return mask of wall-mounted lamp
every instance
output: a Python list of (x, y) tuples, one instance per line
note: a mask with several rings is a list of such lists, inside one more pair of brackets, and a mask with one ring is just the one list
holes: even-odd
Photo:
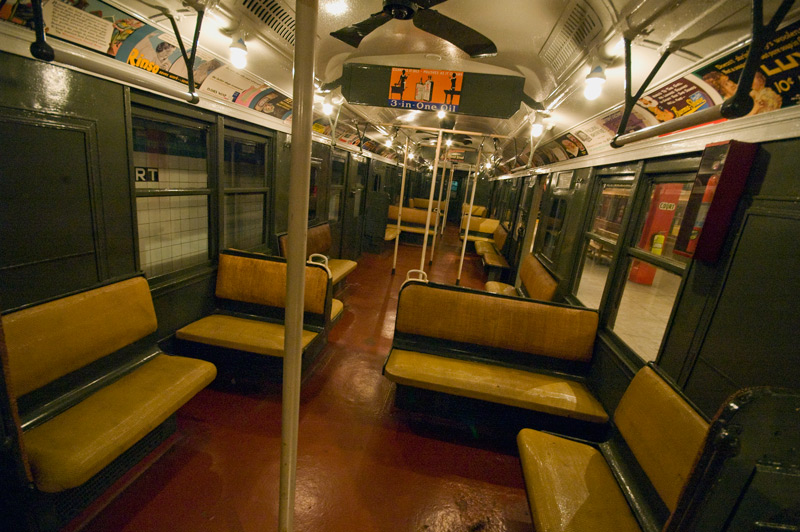
[(244, 30), (236, 30), (232, 36), (232, 41), (230, 45), (230, 59), (233, 66), (238, 69), (246, 68), (247, 64), (247, 48), (245, 42), (247, 34)]
[(606, 79), (603, 68), (599, 65), (594, 65), (585, 80), (584, 97), (590, 101), (597, 99), (602, 92), (602, 89)]

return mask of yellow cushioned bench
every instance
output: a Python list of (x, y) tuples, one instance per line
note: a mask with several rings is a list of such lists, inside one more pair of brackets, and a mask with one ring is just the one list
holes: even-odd
[[(181, 352), (192, 351), (219, 364), (223, 361), (248, 367), (252, 365), (264, 368), (273, 377), (279, 375), (282, 364), (279, 359), (284, 356), (284, 323), (286, 284), (286, 262), (280, 258), (233, 250), (220, 252), (215, 291), (217, 311), (181, 328), (175, 332), (176, 348)], [(343, 304), (331, 297), (332, 282), (325, 268), (321, 264), (308, 263), (305, 267), (304, 316), (304, 329), (302, 333), (303, 361), (304, 369), (310, 365), (325, 345), (329, 328), (342, 312)]]
[(484, 284), (487, 292), (511, 296), (520, 296), (542, 301), (552, 301), (558, 286), (558, 282), (547, 270), (536, 257), (531, 254), (527, 254), (523, 259), (520, 266), (519, 276), (521, 283), (519, 290), (512, 285), (495, 281), (490, 281)]
[[(494, 233), (500, 223), (498, 219), (480, 217), (472, 215), (469, 220), (469, 233), (467, 236), (467, 240), (475, 243), (483, 241), (486, 242), (492, 242), (494, 239)], [(460, 238), (463, 241), (468, 218), (465, 214), (462, 218)]]
[[(94, 490), (120, 476), (115, 461), (130, 449), (154, 447), (158, 442), (144, 441), (153, 431), (165, 425), (179, 408), (215, 378), (216, 368), (210, 362), (163, 354), (149, 336), (157, 330), (156, 317), (147, 281), (142, 277), (135, 277), (12, 312), (3, 316), (0, 339), (3, 368), (4, 395), (12, 412), (17, 412), (19, 456), (31, 486), (38, 492), (76, 497), (75, 493), (84, 492), (99, 496)], [(62, 527), (70, 516), (60, 515), (54, 518)]]
[[(472, 217), (485, 217), (487, 210), (485, 206), (477, 205), (473, 205), (472, 210)], [(465, 216), (470, 210), (469, 203), (462, 203), (462, 212)]]
[[(332, 241), (329, 223), (326, 222), (321, 224), (308, 228), (307, 237), (307, 247), (306, 254), (309, 256), (315, 254), (325, 255), (328, 259), (327, 265), (330, 270), (332, 278), (332, 283), (335, 290), (345, 281), (346, 277), (356, 269), (357, 263), (351, 260), (335, 258), (329, 258)], [(286, 250), (288, 235), (283, 234), (278, 237), (281, 256), (286, 258)]]
[[(610, 442), (597, 447), (525, 428), (518, 435), (518, 445), (534, 526), (537, 531), (610, 532), (640, 531), (639, 522), (609, 464), (608, 456), (618, 457), (611, 463), (621, 461)], [(638, 372), (625, 392), (614, 414), (615, 427), (661, 500), (670, 512), (675, 511), (682, 491), (704, 444), (709, 425), (653, 368), (646, 366)], [(625, 490), (630, 492), (635, 483), (625, 484)]]
[(591, 361), (598, 319), (597, 313), (586, 309), (522, 299), (511, 299), (473, 290), (419, 281), (408, 281), (400, 291), (393, 346), (384, 366), (384, 376), (400, 385), (521, 408), (529, 411), (592, 424), (604, 425), (609, 417), (588, 387), (583, 377)]
[[(394, 205), (390, 205), (388, 211), (388, 225), (396, 228), (396, 223), (399, 215), (401, 218), (400, 232), (405, 232), (419, 234), (424, 234), (427, 217), (427, 210), (418, 209), (409, 207), (404, 207), (401, 214), (398, 206)], [(429, 226), (429, 236), (433, 234), (435, 219), (432, 213)]]

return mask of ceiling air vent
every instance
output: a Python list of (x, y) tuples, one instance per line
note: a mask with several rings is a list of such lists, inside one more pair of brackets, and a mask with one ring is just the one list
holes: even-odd
[(241, 4), (285, 41), (293, 47), (295, 43), (295, 17), (293, 12), (276, 0), (243, 0)]
[(569, 74), (568, 69), (578, 60), (585, 56), (590, 43), (602, 31), (602, 25), (595, 11), (586, 3), (582, 1), (572, 1), (567, 6), (555, 27), (540, 51), (539, 56), (548, 63), (559, 79)]

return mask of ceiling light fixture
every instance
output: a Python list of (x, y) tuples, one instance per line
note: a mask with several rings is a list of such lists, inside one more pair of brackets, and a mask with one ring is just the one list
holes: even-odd
[(348, 11), (348, 7), (346, 2), (342, 0), (336, 0), (327, 3), (324, 8), (327, 13), (331, 15), (338, 16), (343, 14)]
[(329, 92), (325, 97), (322, 106), (322, 113), (327, 116), (333, 115), (333, 110), (332, 97)]
[(439, 109), (437, 113), (437, 117), (440, 119), (444, 119), (446, 115), (446, 113), (443, 109)]
[(541, 136), (544, 132), (544, 123), (542, 115), (538, 113), (534, 113), (531, 117), (531, 137), (537, 138)]
[(592, 101), (597, 99), (601, 95), (603, 86), (606, 80), (603, 68), (599, 65), (594, 65), (585, 80), (584, 96), (587, 100)]
[(238, 69), (244, 69), (247, 65), (247, 48), (245, 41), (247, 34), (244, 30), (238, 30), (233, 33), (231, 45), (230, 46), (230, 59), (233, 66)]

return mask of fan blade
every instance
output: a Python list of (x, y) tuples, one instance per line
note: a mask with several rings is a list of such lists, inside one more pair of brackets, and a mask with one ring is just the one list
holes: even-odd
[(432, 9), (418, 9), (413, 18), (414, 25), (420, 29), (450, 42), (467, 53), (474, 58), (496, 55), (497, 49), (493, 42), (483, 35), (472, 29)]
[(434, 6), (442, 3), (446, 1), (447, 0), (420, 0), (415, 2), (420, 8), (430, 8)]
[(340, 29), (330, 33), (330, 35), (352, 46), (357, 48), (364, 37), (393, 18), (392, 15), (382, 11), (371, 15), (370, 18), (355, 24)]

